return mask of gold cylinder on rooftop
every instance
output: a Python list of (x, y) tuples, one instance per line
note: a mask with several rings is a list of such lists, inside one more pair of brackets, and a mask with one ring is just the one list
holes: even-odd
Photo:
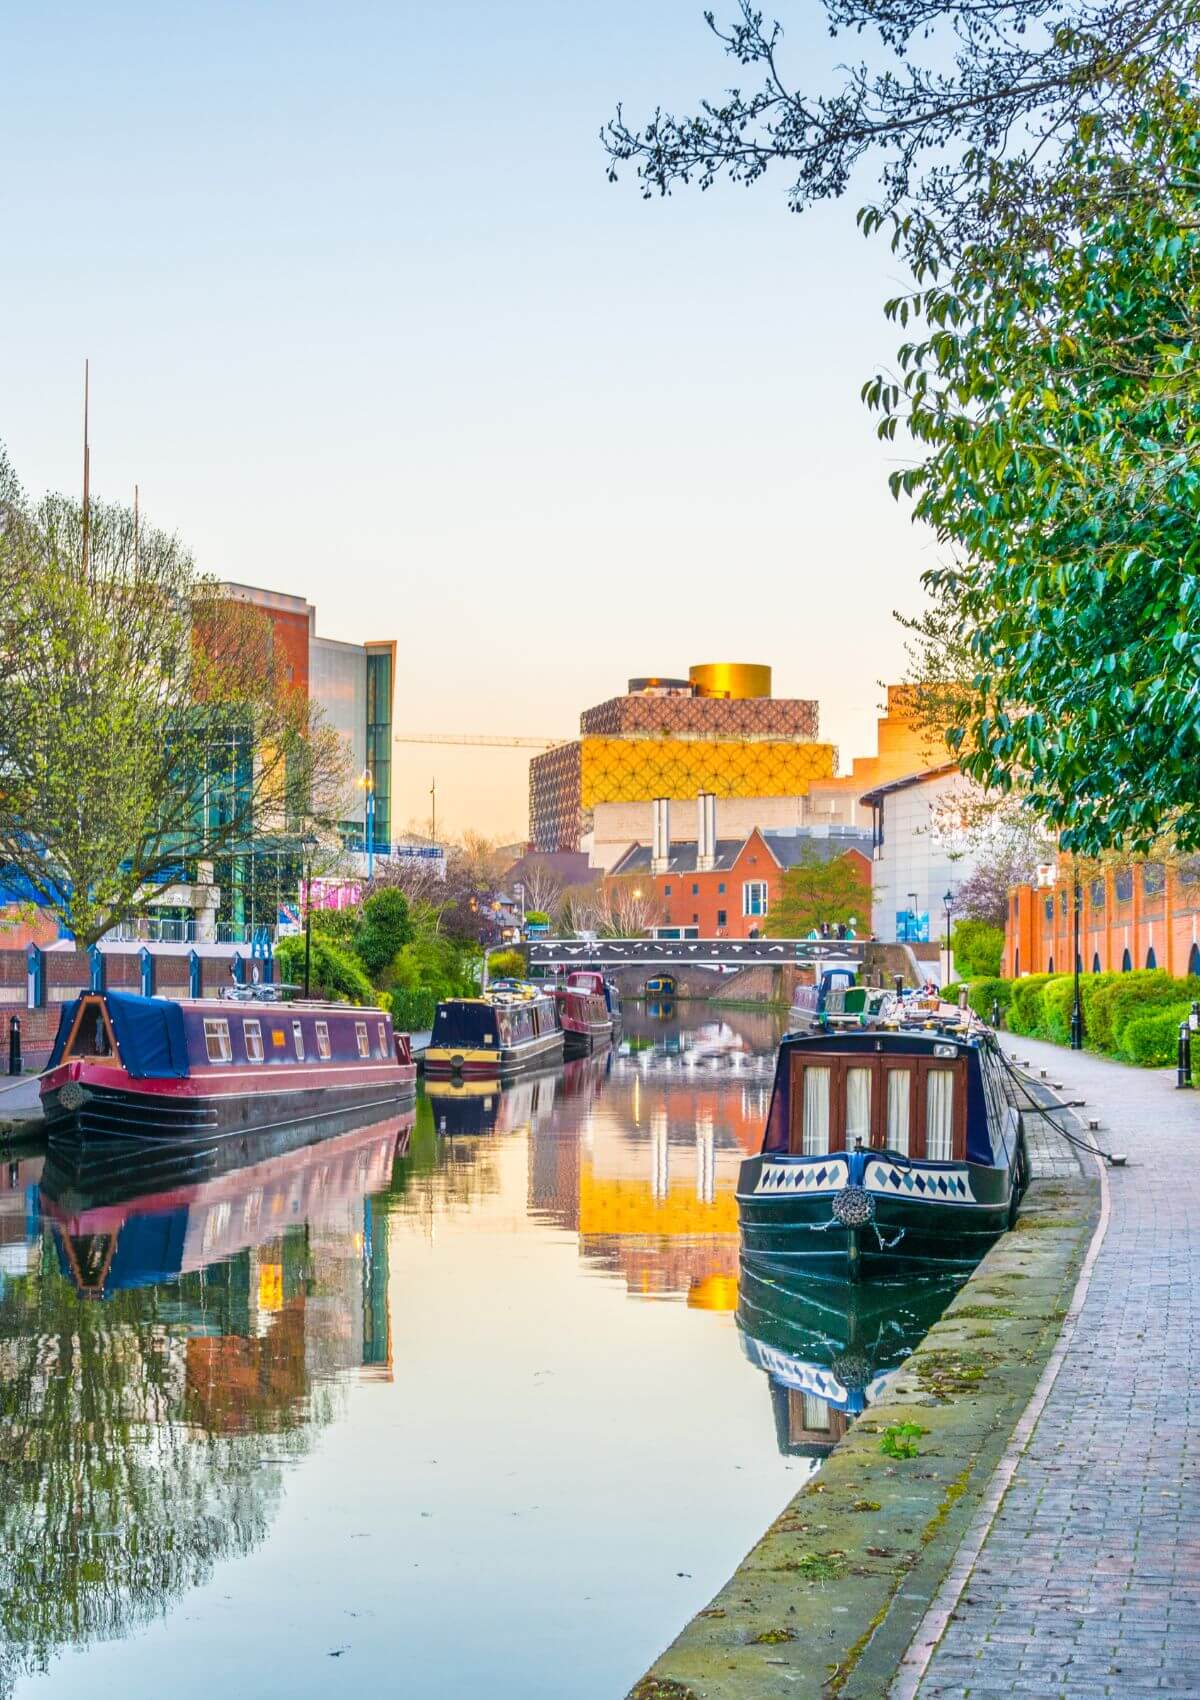
[(732, 699), (767, 698), (771, 696), (772, 675), (770, 666), (746, 663), (712, 663), (692, 666), (689, 670), (689, 679), (699, 696)]

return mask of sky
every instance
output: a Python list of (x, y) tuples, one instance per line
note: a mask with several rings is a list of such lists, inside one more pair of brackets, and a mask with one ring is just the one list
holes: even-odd
[[(627, 678), (725, 658), (771, 664), (776, 695), (819, 698), (822, 733), (849, 759), (872, 750), (883, 681), (903, 674), (903, 642), (892, 609), (916, 610), (937, 548), (886, 488), (904, 446), (878, 444), (858, 392), (895, 348), (881, 305), (902, 283), (885, 241), (865, 242), (855, 227), (856, 196), (792, 216), (782, 170), (749, 190), (725, 186), (644, 202), (630, 172), (611, 186), (597, 131), (620, 99), (631, 117), (719, 92), (738, 75), (704, 26), (701, 0), (537, 0), (362, 3), (47, 4), (0, 21), (0, 53), (9, 68), (0, 116), (5, 261), (0, 276), (0, 435), (28, 491), (78, 487), (83, 358), (90, 358), (92, 490), (131, 501), (135, 482), (148, 519), (185, 537), (204, 572), (308, 597), (324, 636), (398, 640), (397, 731), (570, 737), (583, 708), (624, 691)], [(528, 751), (398, 746), (395, 825), (426, 818), (436, 776), (439, 826), (517, 839), (526, 832)], [(777, 0), (796, 81), (812, 83), (836, 59), (815, 0)]]

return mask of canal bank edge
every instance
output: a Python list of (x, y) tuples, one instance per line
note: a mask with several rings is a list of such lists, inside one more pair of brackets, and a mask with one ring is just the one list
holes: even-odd
[(1017, 1227), (992, 1249), (901, 1371), (887, 1397), (854, 1425), (721, 1589), (629, 1692), (633, 1700), (882, 1700), (977, 1511), (1057, 1342), (1100, 1207), (1100, 1187), (1093, 1163), (1081, 1174), (1032, 1182)]

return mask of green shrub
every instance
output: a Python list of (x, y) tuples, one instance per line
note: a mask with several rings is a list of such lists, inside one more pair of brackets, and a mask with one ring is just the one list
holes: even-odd
[(1120, 982), (1108, 994), (1113, 1051), (1125, 1052), (1125, 1027), (1130, 1021), (1196, 995), (1190, 988), (1195, 982), (1176, 980), (1162, 970), (1145, 970), (1123, 975)]
[(526, 923), (549, 926), (552, 918), (548, 912), (537, 910), (527, 910), (524, 919)]
[(1072, 975), (1062, 975), (1047, 983), (1041, 993), (1041, 1008), (1042, 1012), (1039, 1031), (1046, 1039), (1062, 1044), (1070, 1043), (1070, 1024), (1074, 1001), (1074, 980)]
[[(310, 992), (314, 997), (357, 1004), (371, 1004), (378, 1001), (370, 982), (356, 958), (326, 937), (314, 932), (312, 939)], [(303, 936), (293, 936), (281, 940), (276, 949), (276, 959), (280, 980), (304, 987), (305, 940)]]
[(1014, 981), (992, 977), (972, 981), (968, 994), (969, 1007), (984, 1021), (991, 1022), (993, 1002), (999, 1002), (1002, 1018), (1011, 1004)]
[(1054, 976), (1047, 974), (1025, 976), (1013, 982), (1012, 996), (1008, 1016), (1008, 1026), (1015, 1033), (1033, 1037), (1039, 1030), (1042, 1018), (1041, 995), (1044, 987)]
[(431, 991), (394, 989), (387, 997), (395, 1029), (402, 1032), (425, 1032), (432, 1029), (438, 999)]
[(1091, 1048), (1102, 1049), (1101, 1037), (1107, 1017), (1102, 1006), (1101, 993), (1106, 992), (1108, 987), (1118, 982), (1123, 976), (1111, 971), (1082, 975), (1080, 983), (1085, 1035)]
[(1004, 944), (1004, 930), (983, 920), (967, 919), (954, 924), (952, 931), (952, 949), (955, 963), (966, 980), (999, 976)]
[(380, 981), (399, 950), (414, 938), (414, 927), (407, 899), (403, 892), (395, 888), (385, 888), (369, 897), (363, 905), (361, 922), (354, 935), (352, 947), (373, 980)]
[(492, 952), (488, 959), (488, 980), (503, 978), (523, 979), (527, 977), (528, 968), (524, 953), (517, 948)]
[(1129, 1060), (1139, 1066), (1146, 1067), (1170, 1065), (1176, 1061), (1180, 1021), (1187, 1020), (1190, 1010), (1190, 1000), (1176, 1002), (1147, 1013), (1136, 1013), (1126, 1021), (1123, 1030), (1122, 1050)]

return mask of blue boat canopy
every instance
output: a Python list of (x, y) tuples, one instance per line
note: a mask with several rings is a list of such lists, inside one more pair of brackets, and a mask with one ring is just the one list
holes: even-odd
[(133, 993), (110, 991), (102, 994), (83, 994), (63, 1009), (49, 1067), (54, 1067), (62, 1061), (67, 1039), (80, 1006), (88, 996), (100, 998), (108, 1012), (123, 1065), (133, 1077), (151, 1079), (186, 1078), (189, 1072), (183, 1013), (178, 1003), (168, 999), (147, 998)]

